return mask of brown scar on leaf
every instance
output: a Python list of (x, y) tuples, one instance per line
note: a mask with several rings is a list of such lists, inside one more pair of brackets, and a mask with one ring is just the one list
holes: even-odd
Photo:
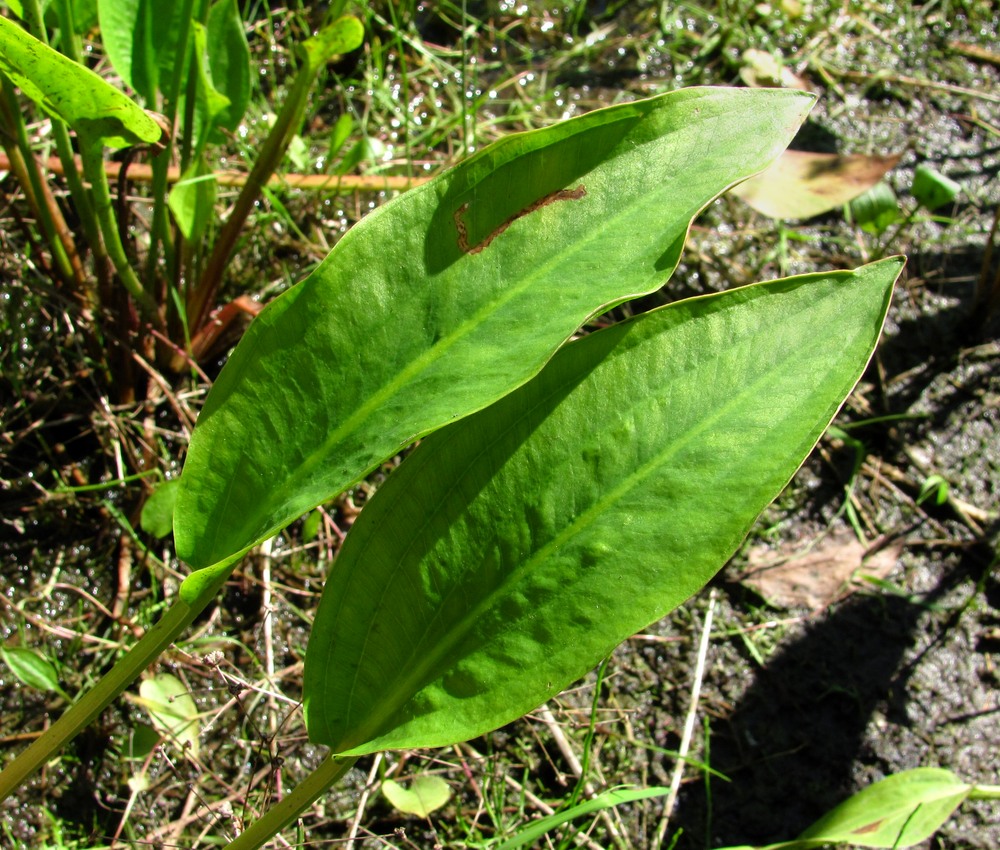
[(505, 231), (516, 220), (529, 214), (542, 207), (557, 201), (582, 199), (587, 193), (584, 184), (582, 184), (574, 189), (563, 189), (552, 192), (536, 200), (508, 218), (476, 245), (470, 246), (465, 222), (462, 218), (469, 207), (469, 202), (464, 203), (454, 212), (453, 216), (458, 238), (458, 246), (466, 254), (477, 254), (490, 245), (494, 239)]
[(877, 831), (885, 820), (884, 817), (865, 826), (860, 827), (852, 831), (852, 834), (861, 835), (871, 833)]

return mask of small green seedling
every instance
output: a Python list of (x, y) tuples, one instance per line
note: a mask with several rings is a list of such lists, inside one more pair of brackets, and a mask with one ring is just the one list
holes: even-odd
[(950, 488), (946, 479), (942, 476), (935, 473), (927, 477), (921, 486), (916, 502), (918, 505), (928, 501), (937, 506), (943, 505), (947, 503), (950, 492)]
[[(890, 186), (882, 181), (850, 203), (847, 209), (850, 219), (867, 233), (882, 237), (894, 224), (898, 226), (892, 237), (884, 240), (889, 245), (903, 228), (912, 224), (920, 210), (931, 212), (954, 202), (961, 191), (961, 185), (925, 164), (919, 164), (915, 170), (910, 193), (916, 204), (906, 212)], [(937, 217), (938, 222), (948, 223), (949, 219)]]
[(72, 702), (71, 698), (61, 687), (57, 670), (51, 661), (35, 649), (23, 647), (0, 647), (0, 657), (19, 682), (30, 688), (44, 692), (56, 693), (68, 702)]

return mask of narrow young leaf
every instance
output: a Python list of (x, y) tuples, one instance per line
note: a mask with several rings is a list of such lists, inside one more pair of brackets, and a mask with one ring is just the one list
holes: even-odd
[(208, 38), (207, 47), (207, 69), (214, 88), (226, 97), (229, 105), (215, 117), (215, 126), (235, 132), (240, 124), (249, 104), (251, 71), (249, 46), (246, 39), (245, 28), (236, 0), (218, 0), (210, 8), (206, 25)]
[(649, 100), (602, 109), (550, 128), (508, 137), (371, 214), (349, 232), (311, 276), (269, 305), (253, 323), (213, 387), (191, 441), (175, 517), (177, 554), (196, 567), (205, 567), (248, 548), (363, 477), (369, 470), (419, 437), (491, 403), (531, 377), (579, 326), (611, 305), (659, 288), (675, 268), (691, 219), (717, 194), (766, 166), (790, 140), (812, 103), (811, 96), (779, 90), (687, 89)]
[(0, 647), (0, 656), (14, 675), (22, 684), (40, 691), (57, 693), (69, 701), (69, 697), (59, 684), (59, 678), (55, 667), (46, 657), (36, 650), (23, 647)]
[(167, 200), (168, 206), (180, 231), (188, 241), (193, 242), (200, 238), (214, 218), (217, 187), (215, 176), (204, 157), (199, 155), (191, 163), (170, 191)]
[(159, 140), (161, 133), (160, 126), (135, 103), (92, 71), (57, 52), (4, 17), (0, 16), (0, 70), (47, 114), (63, 121), (78, 133), (112, 148), (128, 147), (142, 142), (149, 143)]
[(496, 850), (515, 850), (526, 845), (537, 846), (537, 842), (548, 833), (562, 825), (582, 816), (631, 802), (670, 794), (670, 788), (654, 786), (655, 787), (633, 789), (629, 788), (617, 788), (606, 791), (584, 802), (535, 821), (501, 844), (496, 846)]
[(786, 279), (679, 302), (570, 343), (533, 380), (489, 408), (428, 437), (375, 494), (350, 531), (327, 582), (310, 638), (304, 673), (304, 710), (310, 737), (339, 753), (356, 755), (388, 748), (445, 746), (487, 732), (527, 712), (577, 679), (622, 641), (691, 596), (725, 564), (761, 511), (787, 483), (856, 384), (875, 347), (902, 260), (895, 258), (858, 269)]

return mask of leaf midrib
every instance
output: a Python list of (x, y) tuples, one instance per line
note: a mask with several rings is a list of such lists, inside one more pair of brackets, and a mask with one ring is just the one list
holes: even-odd
[[(357, 430), (360, 425), (418, 376), (427, 372), (453, 347), (472, 333), (507, 304), (548, 276), (570, 256), (586, 254), (592, 245), (601, 241), (601, 228), (594, 230), (584, 238), (575, 238), (559, 251), (548, 255), (548, 260), (523, 278), (521, 284), (503, 289), (498, 297), (485, 304), (456, 328), (408, 364), (360, 405), (290, 472), (284, 483), (273, 491), (273, 501), (286, 506), (299, 487), (303, 475), (329, 457), (340, 443)], [(635, 216), (649, 205), (644, 203), (628, 207), (605, 220), (616, 224)], [(437, 426), (425, 425), (413, 434), (405, 438), (399, 448), (411, 443)], [(517, 386), (521, 386), (537, 374), (546, 363), (545, 359), (524, 375)], [(463, 416), (481, 409), (499, 399), (501, 395), (484, 399), (475, 410), (466, 411)], [(354, 478), (343, 483), (340, 489), (348, 487), (370, 471), (370, 467), (363, 470)], [(608, 304), (602, 303), (580, 321), (585, 322), (589, 317), (602, 311)], [(580, 325), (574, 325), (554, 348), (560, 347)], [(658, 273), (668, 277), (676, 266), (674, 262), (670, 268)], [(465, 263), (477, 261), (479, 255), (463, 257)], [(664, 190), (653, 195), (647, 194), (642, 198), (659, 198)], [(689, 230), (693, 215), (686, 226)]]

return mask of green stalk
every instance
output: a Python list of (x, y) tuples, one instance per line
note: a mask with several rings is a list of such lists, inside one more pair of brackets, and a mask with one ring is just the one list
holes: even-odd
[[(77, 132), (84, 174), (91, 186), (93, 197), (93, 207), (103, 238), (103, 249), (113, 265), (121, 281), (136, 302), (144, 316), (158, 328), (163, 327), (163, 319), (154, 299), (143, 287), (130, 264), (121, 241), (114, 215), (112, 201), (102, 156), (103, 147), (100, 140), (90, 138), (79, 128)], [(98, 247), (94, 246), (96, 260), (102, 259), (97, 252)]]
[(226, 850), (256, 850), (264, 845), (267, 841), (293, 822), (300, 814), (329, 788), (344, 777), (358, 759), (351, 757), (336, 757), (329, 754), (321, 764), (306, 777), (290, 794), (274, 805), (259, 819), (226, 846)]
[(364, 33), (361, 23), (354, 16), (346, 15), (330, 24), (301, 44), (298, 53), (302, 62), (292, 87), (235, 204), (232, 212), (221, 230), (202, 274), (188, 300), (188, 324), (192, 335), (197, 334), (207, 322), (232, 251), (250, 213), (263, 188), (279, 166), (293, 135), (301, 124), (308, 102), (309, 93), (320, 69), (335, 55), (356, 49), (362, 42)]
[(67, 743), (87, 726), (115, 699), (179, 636), (216, 596), (228, 578), (236, 562), (232, 561), (194, 574), (182, 584), (178, 599), (166, 613), (112, 669), (74, 704), (46, 731), (0, 773), (0, 801), (4, 800), (29, 777), (44, 765)]
[(320, 67), (307, 59), (297, 73), (293, 86), (236, 201), (232, 212), (220, 231), (204, 270), (188, 302), (188, 319), (192, 333), (196, 333), (206, 322), (221, 282), (232, 251), (250, 213), (264, 186), (280, 164), (295, 131), (301, 122), (308, 102), (308, 95)]
[(176, 261), (166, 201), (169, 188), (167, 174), (172, 158), (180, 93), (188, 62), (191, 22), (194, 0), (184, 0), (177, 43), (181, 48), (166, 90), (160, 87), (161, 101), (158, 108), (162, 108), (167, 125), (172, 129), (163, 151), (152, 160), (153, 181), (152, 194), (154, 201), (152, 224), (150, 230), (150, 246), (145, 276), (151, 287), (155, 282), (159, 253), (162, 248), (167, 267), (165, 277), (169, 281), (174, 281)]
[(1000, 799), (1000, 785), (976, 785), (970, 790), (968, 798), (973, 800), (984, 799)]
[[(88, 244), (92, 246), (99, 244), (101, 237), (91, 203), (77, 169), (68, 127), (61, 121), (52, 121), (52, 130), (58, 155), (63, 167), (63, 174)], [(61, 32), (61, 49), (64, 54), (80, 64), (84, 64), (79, 42), (75, 32), (72, 4), (67, 0), (57, 0), (56, 6)], [(37, 27), (36, 36), (45, 41), (45, 29), (42, 23), (42, 13), (37, 0), (30, 0), (25, 5), (26, 10), (32, 7), (32, 26)], [(97, 276), (106, 275), (106, 266), (96, 269)]]

